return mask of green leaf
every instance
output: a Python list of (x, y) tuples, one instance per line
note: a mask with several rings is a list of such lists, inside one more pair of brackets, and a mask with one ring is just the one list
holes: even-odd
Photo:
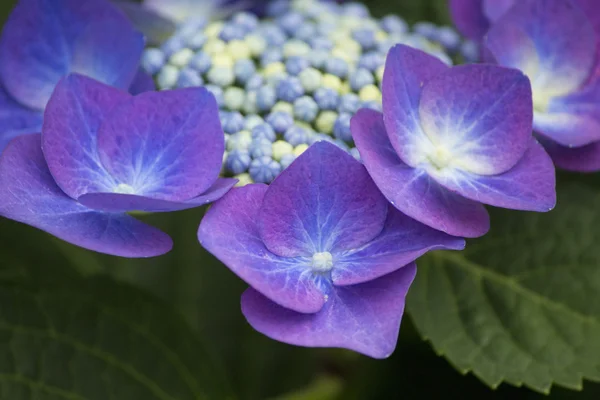
[(547, 394), (553, 383), (572, 389), (581, 390), (583, 378), (600, 381), (600, 211), (600, 196), (598, 192), (580, 185), (566, 184), (559, 193), (557, 209), (547, 214), (529, 213), (495, 209), (492, 214), (492, 230), (485, 237), (469, 242), (464, 252), (435, 252), (420, 262), (416, 280), (409, 293), (408, 309), (418, 330), (431, 342), (437, 353), (444, 356), (463, 373), (471, 371), (489, 386), (496, 387), (503, 381), (518, 386), (522, 385)]
[(83, 279), (72, 274), (59, 281), (45, 280), (41, 283), (37, 273), (27, 271), (22, 279), (3, 280), (0, 286), (0, 398), (14, 400), (26, 399), (49, 400), (109, 400), (113, 399), (144, 400), (228, 399), (232, 397), (218, 367), (211, 362), (206, 346), (177, 314), (161, 302), (131, 286), (117, 283), (107, 278)]

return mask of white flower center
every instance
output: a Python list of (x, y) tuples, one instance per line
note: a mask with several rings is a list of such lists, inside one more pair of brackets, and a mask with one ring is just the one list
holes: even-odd
[(127, 184), (120, 184), (114, 188), (114, 193), (125, 194), (135, 194), (135, 191), (133, 187)]
[(319, 252), (314, 254), (313, 253), (312, 262), (312, 268), (314, 272), (326, 272), (330, 271), (333, 267), (333, 259), (331, 253), (327, 252)]
[(452, 159), (452, 155), (450, 151), (446, 148), (442, 146), (437, 146), (429, 153), (427, 157), (429, 161), (437, 170), (441, 170), (447, 167), (451, 163)]

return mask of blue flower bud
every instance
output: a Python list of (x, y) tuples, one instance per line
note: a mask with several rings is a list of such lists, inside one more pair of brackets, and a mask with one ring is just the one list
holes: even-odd
[(240, 26), (235, 24), (227, 24), (223, 26), (223, 27), (218, 37), (224, 41), (228, 42), (232, 40), (240, 40), (244, 38), (246, 33), (244, 29)]
[(197, 70), (202, 74), (206, 73), (210, 69), (212, 65), (212, 61), (210, 56), (203, 52), (197, 52), (190, 61), (189, 66)]
[(261, 75), (257, 74), (255, 74), (249, 78), (246, 83), (245, 88), (248, 91), (255, 91), (257, 90), (264, 85), (264, 79)]
[(325, 70), (326, 72), (341, 78), (345, 78), (349, 71), (349, 67), (347, 62), (337, 57), (328, 58), (325, 63)]
[(264, 112), (270, 110), (275, 104), (277, 99), (277, 95), (275, 90), (272, 86), (266, 85), (257, 90), (257, 107), (259, 110)]
[(248, 170), (252, 160), (250, 155), (248, 151), (236, 149), (228, 153), (225, 163), (225, 168), (230, 172), (235, 175), (240, 174)]
[(311, 97), (307, 96), (303, 96), (298, 99), (294, 102), (294, 116), (298, 119), (302, 121), (308, 122), (312, 122), (317, 116), (319, 111), (319, 107), (317, 103)]
[(384, 30), (389, 33), (406, 33), (408, 30), (408, 24), (401, 18), (395, 15), (388, 15), (381, 20), (381, 25)]
[(321, 36), (317, 36), (309, 39), (309, 44), (313, 50), (331, 50), (333, 47), (333, 42), (329, 39), (325, 37)]
[(284, 139), (293, 146), (297, 146), (301, 144), (308, 144), (310, 137), (309, 132), (305, 129), (296, 125), (294, 125), (285, 131), (284, 135)]
[(316, 50), (311, 52), (308, 56), (308, 58), (312, 66), (318, 69), (320, 69), (324, 67), (326, 62), (331, 56), (329, 52), (324, 50)]
[(261, 33), (268, 45), (273, 46), (281, 46), (287, 40), (287, 36), (283, 30), (279, 27), (275, 25), (267, 25), (262, 28)]
[(177, 87), (182, 88), (202, 86), (204, 82), (198, 71), (190, 68), (184, 68), (180, 71), (177, 83)]
[(343, 96), (342, 96), (339, 103), (338, 110), (341, 113), (348, 113), (353, 114), (357, 112), (361, 105), (361, 101), (358, 95), (353, 93), (349, 93)]
[(239, 12), (232, 17), (232, 23), (239, 26), (243, 28), (246, 33), (250, 32), (257, 28), (259, 24), (258, 18), (254, 14), (247, 12)]
[(145, 71), (153, 75), (159, 72), (164, 65), (166, 61), (166, 57), (164, 53), (160, 49), (156, 48), (150, 48), (145, 50), (142, 56), (141, 64)]
[(284, 31), (290, 35), (293, 35), (295, 31), (299, 29), (305, 22), (305, 18), (299, 13), (292, 11), (285, 14), (277, 19), (278, 24)]
[(352, 141), (352, 136), (350, 128), (350, 121), (353, 114), (345, 113), (340, 114), (335, 122), (333, 129), (334, 136), (338, 139), (348, 142)]
[(175, 33), (175, 36), (186, 40), (190, 38), (205, 27), (207, 22), (205, 18), (201, 17), (188, 18), (184, 23), (179, 25)]
[(358, 65), (360, 68), (364, 68), (372, 72), (377, 71), (375, 70), (385, 63), (385, 56), (377, 52), (370, 52), (363, 55), (360, 59)]
[(302, 25), (294, 32), (293, 33), (295, 38), (306, 41), (313, 37), (317, 34), (317, 30), (316, 26), (312, 23), (306, 23)]
[(379, 102), (375, 101), (367, 101), (362, 103), (361, 108), (368, 108), (377, 111), (381, 111), (381, 105)]
[(292, 153), (288, 153), (290, 154), (286, 154), (281, 157), (280, 164), (282, 168), (283, 169), (287, 168), (297, 157)]
[(267, 123), (262, 123), (252, 128), (251, 133), (253, 140), (265, 139), (273, 143), (276, 139), (276, 135), (275, 131), (272, 126)]
[(169, 89), (174, 87), (177, 83), (179, 75), (179, 69), (171, 65), (165, 65), (160, 71), (157, 76), (157, 84), (160, 89)]
[(268, 49), (262, 54), (260, 62), (263, 67), (269, 64), (279, 62), (283, 60), (283, 54), (281, 50), (276, 48), (271, 48), (269, 49)]
[(367, 50), (373, 48), (376, 44), (376, 39), (375, 30), (368, 28), (361, 28), (353, 31), (352, 33), (352, 37), (355, 41), (359, 43), (363, 49), (363, 50)]
[(202, 46), (206, 43), (207, 39), (206, 35), (202, 32), (197, 32), (192, 36), (186, 40), (186, 44), (188, 48), (195, 50), (202, 48)]
[(221, 120), (222, 126), (225, 133), (233, 134), (239, 131), (243, 130), (245, 121), (244, 117), (238, 112), (231, 112), (224, 115)]
[(235, 81), (235, 75), (233, 69), (229, 67), (219, 67), (215, 66), (210, 69), (207, 75), (208, 80), (213, 84), (217, 85), (222, 87), (230, 85)]
[[(250, 131), (251, 131), (256, 127), (264, 123), (264, 122), (263, 118), (257, 115), (253, 114), (246, 116), (244, 124), (244, 129)], [(254, 134), (253, 137), (254, 139)]]
[(292, 102), (304, 94), (304, 90), (301, 83), (299, 79), (295, 77), (288, 77), (281, 80), (277, 85), (276, 92), (279, 99), (288, 102)]
[(360, 18), (365, 18), (370, 17), (370, 13), (367, 7), (361, 3), (355, 2), (351, 2), (343, 5), (343, 11), (345, 15), (352, 16)]
[(281, 171), (281, 165), (270, 157), (265, 156), (253, 160), (250, 165), (249, 171), (250, 175), (255, 182), (260, 183), (270, 183)]
[(358, 150), (356, 147), (352, 147), (349, 152), (357, 161), (361, 161), (361, 158)]
[(339, 102), (339, 97), (338, 93), (334, 90), (329, 88), (318, 88), (314, 94), (314, 98), (316, 102), (320, 109), (325, 110), (336, 110), (338, 106)]
[(304, 57), (298, 56), (292, 56), (287, 59), (286, 64), (286, 71), (291, 75), (295, 76), (299, 74), (304, 70), (310, 67), (310, 63), (308, 59)]
[(266, 119), (267, 123), (272, 126), (276, 133), (283, 134), (288, 128), (292, 126), (294, 122), (293, 117), (289, 114), (285, 112), (280, 111), (276, 111), (269, 114)]
[(207, 85), (203, 86), (214, 95), (217, 103), (220, 107), (223, 106), (224, 102), (223, 90), (219, 87), (214, 85)]
[(235, 62), (234, 71), (237, 80), (242, 84), (246, 84), (250, 78), (254, 76), (256, 71), (256, 68), (252, 60), (246, 59), (242, 59)]
[(438, 29), (434, 38), (440, 45), (446, 49), (451, 52), (455, 52), (459, 48), (461, 44), (461, 39), (459, 35), (455, 30), (451, 28), (446, 26)]
[(255, 159), (266, 156), (271, 158), (272, 154), (272, 142), (264, 138), (260, 138), (255, 140), (254, 139), (250, 147), (250, 154), (253, 159)]
[(413, 27), (413, 31), (423, 36), (428, 39), (433, 39), (436, 35), (437, 31), (437, 27), (433, 23), (427, 22), (417, 22)]
[(350, 77), (350, 85), (353, 90), (358, 92), (364, 87), (368, 85), (374, 84), (375, 80), (373, 74), (369, 70), (362, 68), (358, 68)]
[(280, 16), (289, 11), (289, 0), (274, 0), (269, 3), (267, 7), (267, 15), (274, 17)]
[(182, 38), (177, 36), (173, 36), (166, 41), (162, 44), (161, 49), (164, 54), (167, 58), (173, 54), (186, 47), (185, 40)]

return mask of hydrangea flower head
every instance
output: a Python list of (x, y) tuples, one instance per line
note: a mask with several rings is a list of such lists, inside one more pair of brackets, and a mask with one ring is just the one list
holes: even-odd
[[(429, 52), (451, 64), (450, 58), (436, 39), (453, 35), (434, 26), (424, 35), (416, 24), (413, 30), (398, 16), (390, 15), (380, 19), (372, 18), (365, 6), (354, 2), (343, 4), (313, 0), (272, 2), (265, 17), (241, 11), (228, 18), (197, 25), (192, 30), (189, 24), (181, 25), (175, 34), (159, 47), (148, 47), (143, 57), (143, 65), (155, 78), (160, 89), (166, 89), (206, 85), (218, 99), (227, 144), (223, 175), (237, 178), (244, 183), (269, 183), (311, 144), (319, 139), (329, 141), (359, 158), (350, 133), (350, 118), (361, 107), (381, 109), (381, 83), (387, 51), (394, 43), (406, 43)], [(457, 45), (446, 40), (448, 46)]]
[(568, 169), (582, 171), (600, 170), (600, 73), (598, 53), (600, 49), (600, 8), (596, 2), (568, 0), (525, 0), (516, 3), (493, 24), (486, 37), (484, 43), (491, 59), (500, 64), (522, 70), (530, 79), (532, 87), (534, 112), (533, 128), (551, 155), (557, 166)]
[(456, 236), (475, 237), (485, 234), (489, 228), (489, 218), (483, 204), (522, 210), (548, 211), (555, 206), (555, 179), (552, 161), (539, 143), (532, 137), (531, 126), (532, 115), (530, 83), (520, 71), (493, 65), (466, 65), (450, 68), (433, 57), (410, 47), (398, 45), (391, 50), (388, 56), (383, 85), (383, 114), (370, 110), (360, 110), (353, 118), (351, 125), (353, 136), (364, 163), (379, 188), (392, 204), (404, 213), (432, 227)]
[(259, 331), (277, 340), (297, 345), (315, 347), (344, 347), (378, 358), (388, 357), (395, 347), (407, 291), (415, 275), (414, 259), (432, 249), (462, 249), (465, 241), (435, 230), (409, 218), (388, 204), (360, 163), (333, 144), (324, 141), (313, 144), (269, 185), (253, 184), (234, 189), (210, 208), (199, 227), (199, 239), (202, 245), (251, 286), (242, 296), (242, 311), (251, 325)]
[(62, 77), (70, 73), (80, 73), (110, 85), (123, 89), (131, 88), (136, 93), (153, 87), (152, 79), (138, 72), (139, 61), (144, 47), (144, 39), (140, 32), (135, 31), (126, 17), (106, 0), (20, 0), (4, 25), (0, 41), (0, 152), (11, 139), (19, 134), (40, 132), (43, 111), (55, 86)]
[(199, 206), (220, 197), (236, 183), (234, 179), (218, 179), (224, 148), (224, 140), (214, 97), (205, 89), (195, 88), (164, 92), (147, 92), (136, 96), (74, 73), (59, 82), (46, 107), (42, 133), (27, 135), (13, 139), (0, 158), (0, 215), (36, 227), (74, 244), (96, 251), (127, 257), (145, 257), (163, 254), (171, 249), (171, 240), (167, 235), (127, 215), (128, 211), (172, 211)]

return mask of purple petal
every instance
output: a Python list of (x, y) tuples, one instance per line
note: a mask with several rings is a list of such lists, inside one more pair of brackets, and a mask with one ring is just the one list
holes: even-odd
[(363, 166), (350, 155), (333, 144), (324, 141), (315, 143), (277, 177), (271, 184), (265, 196), (258, 220), (261, 236), (269, 250), (283, 257), (304, 256), (311, 256), (315, 253), (341, 251), (357, 247), (367, 243), (379, 234), (383, 228), (387, 212), (387, 202), (381, 194)]
[(390, 141), (401, 159), (410, 166), (417, 166), (421, 160), (419, 151), (429, 140), (421, 128), (418, 109), (423, 85), (432, 78), (448, 70), (447, 66), (437, 58), (421, 51), (404, 45), (396, 45), (388, 53), (382, 87), (383, 101), (383, 110), (385, 117), (385, 123)]
[(450, 154), (448, 164), (478, 174), (496, 174), (504, 172), (515, 166), (528, 147), (531, 139), (533, 113), (531, 102), (531, 89), (528, 78), (519, 71), (494, 65), (465, 65), (455, 67), (427, 82), (423, 88), (420, 104), (420, 114), (423, 130), (432, 143), (432, 151)]
[(577, 89), (586, 81), (594, 65), (597, 41), (593, 27), (582, 10), (571, 1), (559, 0), (524, 0), (518, 2), (501, 18), (492, 26), (487, 36), (487, 46), (492, 52), (500, 64), (520, 69), (530, 76), (535, 95), (542, 103), (549, 97), (563, 95)]
[(253, 184), (240, 188), (235, 188), (212, 206), (205, 215), (199, 227), (198, 236), (200, 243), (236, 274), (261, 293), (282, 306), (300, 312), (316, 312), (321, 309), (325, 301), (324, 295), (315, 284), (310, 269), (310, 259), (298, 258), (283, 258), (272, 253), (266, 248), (259, 235), (256, 221), (267, 187), (261, 184)]
[(488, 20), (494, 22), (506, 13), (514, 4), (516, 0), (483, 0), (483, 12)]
[(295, 345), (310, 347), (334, 347), (351, 349), (374, 358), (387, 358), (392, 354), (396, 345), (407, 292), (416, 274), (416, 267), (414, 263), (404, 267), (393, 273), (373, 281), (357, 285), (337, 288), (332, 292), (322, 310), (314, 314), (303, 314), (281, 307), (251, 288), (242, 295), (242, 311), (251, 326), (258, 331), (276, 340)]
[(572, 147), (579, 147), (600, 140), (600, 79), (597, 79), (577, 92), (566, 96), (554, 98), (549, 104), (546, 112), (536, 112), (534, 118), (534, 127), (535, 131), (549, 138), (563, 146)]
[(549, 141), (543, 141), (544, 146), (554, 162), (555, 166), (562, 169), (578, 172), (593, 172), (600, 171), (600, 141), (592, 143), (588, 145), (576, 148), (568, 148)]
[(440, 185), (427, 175), (423, 169), (414, 169), (405, 164), (398, 158), (387, 137), (381, 114), (372, 110), (360, 109), (351, 120), (351, 127), (354, 139), (364, 164), (375, 182), (387, 199), (398, 209), (405, 214), (431, 227), (455, 236), (468, 237), (476, 237), (484, 235), (489, 229), (489, 217), (484, 207), (480, 204), (453, 193)]
[(76, 200), (82, 204), (92, 209), (110, 212), (123, 212), (134, 211), (157, 212), (165, 212), (182, 210), (202, 206), (214, 201), (222, 197), (237, 183), (237, 179), (223, 178), (219, 178), (214, 185), (201, 195), (187, 201), (177, 202), (157, 199), (134, 195), (114, 193), (94, 193), (86, 194)]
[(44, 108), (55, 86), (62, 77), (72, 72), (78, 72), (86, 74), (105, 83), (125, 89), (129, 86), (137, 70), (144, 43), (142, 35), (132, 29), (131, 25), (124, 15), (107, 1), (101, 0), (21, 0), (15, 7), (3, 29), (0, 41), (0, 75), (6, 88), (18, 101), (32, 108), (40, 109)]
[(46, 165), (42, 151), (40, 134), (21, 136), (13, 140), (0, 158), (0, 215), (36, 227), (70, 243), (95, 251), (123, 257), (152, 257), (167, 253), (172, 248), (172, 242), (168, 235), (125, 214), (103, 213), (88, 209), (64, 194), (55, 183)]
[(387, 219), (383, 230), (379, 236), (361, 248), (353, 249), (343, 254), (339, 255), (335, 262), (335, 267), (332, 271), (332, 278), (334, 285), (341, 286), (351, 285), (370, 281), (392, 272), (416, 259), (430, 250), (444, 249), (461, 250), (465, 247), (464, 239), (451, 236), (431, 228), (406, 216), (394, 208), (390, 206)]
[(101, 123), (115, 107), (120, 106), (131, 98), (127, 93), (80, 75), (70, 75), (59, 82), (46, 108), (42, 136), (43, 150), (49, 168), (57, 183), (65, 193), (75, 199), (85, 193), (110, 191), (117, 184), (101, 164), (97, 150), (97, 132)]
[(458, 30), (465, 36), (475, 41), (479, 41), (487, 31), (489, 27), (489, 21), (483, 10), (483, 0), (450, 0), (449, 5), (452, 19)]
[(132, 82), (129, 88), (129, 93), (136, 95), (145, 92), (152, 91), (156, 90), (156, 88), (152, 77), (142, 69), (139, 69)]
[(190, 88), (168, 91), (142, 93), (114, 110), (98, 131), (98, 149), (102, 163), (119, 184), (111, 192), (131, 194), (178, 202), (190, 200), (206, 191), (216, 180), (221, 169), (224, 150), (224, 137), (219, 118), (217, 104), (213, 95), (203, 88)]
[(31, 109), (24, 106), (17, 102), (0, 86), (0, 154), (8, 143), (15, 137), (22, 134), (37, 133), (41, 131), (43, 115), (40, 111)]
[(465, 172), (456, 171), (445, 176), (435, 177), (442, 185), (470, 199), (483, 203), (499, 207), (522, 210), (545, 212), (554, 208), (556, 201), (554, 166), (550, 157), (543, 148), (535, 139), (531, 138), (529, 148), (521, 160), (510, 170), (499, 175), (487, 176), (476, 175)]
[(590, 22), (593, 26), (599, 38), (600, 38), (600, 8), (598, 8), (598, 0), (575, 0), (575, 3), (577, 3), (583, 11), (586, 16)]

